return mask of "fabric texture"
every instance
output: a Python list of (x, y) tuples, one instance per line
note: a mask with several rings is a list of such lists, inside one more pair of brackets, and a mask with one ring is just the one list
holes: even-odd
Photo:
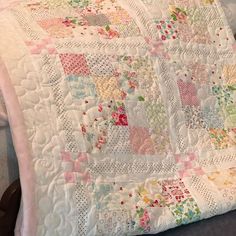
[(207, 236), (219, 236), (223, 235), (228, 236), (234, 236), (236, 233), (235, 221), (236, 219), (236, 211), (233, 211), (228, 213), (205, 220), (199, 221), (201, 222), (192, 223), (191, 225), (187, 225), (183, 226), (163, 232), (156, 235), (157, 236), (177, 236), (181, 235), (188, 236), (200, 236), (198, 235)]
[(234, 0), (222, 0), (223, 9), (224, 9), (227, 19), (234, 34), (236, 34), (236, 1)]
[(0, 21), (0, 46), (0, 86), (6, 106), (14, 144), (18, 159), (22, 189), (22, 205), (16, 228), (16, 235), (30, 236), (35, 235), (134, 235), (158, 233), (177, 226), (194, 222), (236, 209), (236, 88), (235, 77), (236, 65), (235, 42), (221, 4), (218, 0), (167, 0), (163, 1), (133, 0), (31, 0), (15, 2), (1, 8)]

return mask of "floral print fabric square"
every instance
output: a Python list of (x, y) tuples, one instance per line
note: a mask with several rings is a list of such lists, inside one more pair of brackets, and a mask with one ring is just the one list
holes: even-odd
[(148, 129), (139, 127), (130, 127), (130, 138), (132, 149), (135, 154), (148, 155), (154, 155), (155, 153), (154, 144), (149, 133)]
[(90, 74), (90, 73), (85, 56), (81, 54), (61, 54), (60, 57), (63, 68), (66, 75), (83, 75), (85, 76)]
[(67, 27), (63, 24), (63, 19), (59, 18), (55, 18), (57, 19), (42, 20), (37, 23), (42, 27), (42, 28), (46, 30), (46, 31), (51, 37), (58, 38), (64, 38), (73, 37), (73, 33), (71, 29)]
[(177, 225), (186, 224), (187, 224), (200, 220), (201, 213), (193, 198), (192, 200), (191, 198), (182, 202), (175, 205), (176, 206), (172, 205), (171, 204), (170, 209), (174, 216), (175, 216)]

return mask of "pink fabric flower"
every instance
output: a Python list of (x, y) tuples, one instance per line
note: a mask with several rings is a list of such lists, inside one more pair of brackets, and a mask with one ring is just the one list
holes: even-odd
[(112, 117), (114, 120), (118, 120), (119, 116), (119, 114), (115, 112), (112, 113)]
[(108, 35), (109, 39), (115, 38), (115, 37), (119, 38), (119, 33), (117, 31), (113, 30), (109, 30), (109, 31)]
[(187, 17), (183, 12), (178, 12), (180, 13), (176, 13), (177, 19), (181, 22), (182, 22), (186, 21)]
[(102, 104), (99, 104), (98, 107), (98, 111), (100, 112), (104, 111), (103, 110)]
[(165, 51), (164, 43), (160, 40), (153, 40), (149, 38), (145, 38), (146, 41), (149, 46), (149, 50), (151, 55), (154, 56), (161, 56), (165, 58), (166, 59), (170, 59), (170, 58), (169, 54)]
[(137, 88), (138, 86), (138, 82), (135, 80), (129, 80), (128, 83), (129, 83), (129, 87), (133, 89)]
[(127, 94), (126, 92), (122, 91), (121, 92), (121, 99), (124, 100), (126, 98)]
[(162, 40), (166, 40), (166, 36), (164, 35), (162, 35), (161, 38)]
[(117, 112), (122, 114), (125, 113), (125, 110), (123, 106), (119, 106), (121, 107), (118, 107)]
[(115, 124), (119, 126), (128, 126), (128, 122), (126, 114), (120, 114), (118, 120)]
[(149, 222), (150, 222), (150, 218), (148, 214), (147, 210), (145, 210), (143, 215), (140, 219), (139, 223), (142, 228), (147, 231), (151, 230), (150, 229)]

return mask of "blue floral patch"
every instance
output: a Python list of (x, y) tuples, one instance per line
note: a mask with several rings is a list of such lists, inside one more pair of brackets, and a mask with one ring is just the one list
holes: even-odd
[(194, 199), (193, 198), (189, 198), (182, 202), (177, 204), (170, 205), (169, 207), (172, 213), (176, 220), (176, 224), (179, 225), (184, 224), (188, 224), (197, 221), (199, 221), (201, 216), (201, 212)]
[(202, 109), (203, 119), (208, 129), (209, 128), (219, 128), (223, 129), (224, 127), (224, 121), (222, 117), (221, 117), (219, 112), (220, 112), (218, 108), (210, 107), (206, 107)]
[(71, 75), (65, 78), (68, 81), (71, 91), (72, 96), (77, 99), (84, 99), (90, 97), (94, 98), (97, 97), (96, 91), (96, 87), (91, 77), (80, 77), (75, 75)]

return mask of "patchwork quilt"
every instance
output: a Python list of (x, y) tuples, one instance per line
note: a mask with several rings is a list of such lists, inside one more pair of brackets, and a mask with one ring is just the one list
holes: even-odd
[(236, 209), (236, 63), (234, 38), (226, 20), (221, 4), (218, 0), (21, 0), (2, 5), (0, 15), (0, 84), (7, 109), (15, 148), (18, 158), (22, 188), (22, 204), (16, 228), (16, 235), (30, 236), (101, 235), (136, 235), (156, 233), (184, 224), (191, 223)]

